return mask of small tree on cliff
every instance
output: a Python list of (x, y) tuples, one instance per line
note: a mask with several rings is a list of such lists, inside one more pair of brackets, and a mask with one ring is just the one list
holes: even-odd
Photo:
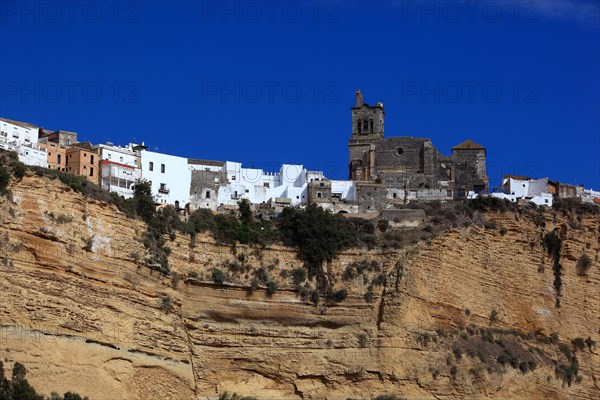
[(155, 209), (154, 200), (152, 195), (151, 186), (150, 182), (146, 181), (141, 181), (136, 184), (134, 190), (134, 195), (133, 199), (135, 207), (136, 214), (146, 222), (151, 223), (154, 218), (155, 214)]

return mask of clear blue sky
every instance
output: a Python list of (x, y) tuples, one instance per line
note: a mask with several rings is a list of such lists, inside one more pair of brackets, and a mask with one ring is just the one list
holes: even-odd
[(571, 0), (525, 1), (520, 2), (464, 1), (253, 1), (126, 1), (42, 2), (0, 1), (0, 116), (30, 122), (47, 128), (77, 131), (81, 140), (122, 143), (138, 140), (162, 152), (189, 157), (239, 161), (271, 170), (280, 163), (301, 163), (309, 168), (322, 169), (332, 178), (347, 178), (347, 143), (351, 131), (350, 112), (356, 88), (362, 89), (366, 103), (384, 102), (386, 112), (386, 136), (428, 136), (443, 154), (450, 154), (451, 147), (469, 138), (488, 147), (488, 174), (495, 185), (503, 174), (525, 174), (600, 188), (600, 34), (598, 1)]

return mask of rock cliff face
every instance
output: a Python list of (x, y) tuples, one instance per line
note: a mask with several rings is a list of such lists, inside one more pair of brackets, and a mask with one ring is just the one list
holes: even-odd
[[(403, 250), (347, 251), (327, 266), (336, 288), (348, 287), (348, 298), (338, 303), (317, 305), (301, 299), (285, 272), (301, 265), (293, 249), (274, 245), (261, 250), (238, 245), (235, 256), (231, 247), (218, 245), (208, 236), (199, 236), (194, 244), (183, 234), (169, 243), (171, 269), (183, 278), (178, 283), (138, 265), (135, 260), (144, 250), (141, 238), (145, 228), (141, 222), (128, 219), (113, 207), (83, 197), (54, 180), (30, 175), (12, 186), (12, 199), (0, 198), (0, 357), (9, 364), (17, 360), (27, 366), (29, 382), (41, 393), (75, 391), (92, 399), (211, 399), (226, 391), (268, 399), (321, 399), (370, 398), (383, 393), (418, 399), (507, 398), (548, 399), (594, 399), (600, 397), (600, 357), (595, 342), (600, 342), (600, 219), (586, 215), (569, 224), (566, 217), (545, 213), (546, 227), (514, 212), (487, 214), (499, 229), (475, 226), (447, 232), (428, 242)], [(552, 261), (542, 247), (542, 234), (557, 227), (562, 239), (562, 284), (561, 307), (557, 309)], [(269, 297), (263, 286), (251, 291), (249, 282), (261, 265), (279, 284), (279, 290)], [(343, 270), (352, 262), (370, 266), (355, 278), (342, 280)], [(578, 258), (585, 253), (593, 260), (587, 276), (577, 276), (575, 269)], [(216, 266), (230, 275), (226, 286), (214, 285), (209, 272)], [(368, 285), (383, 272), (386, 281), (374, 286), (372, 302), (364, 300)], [(573, 338), (589, 339), (587, 343), (571, 356)]]

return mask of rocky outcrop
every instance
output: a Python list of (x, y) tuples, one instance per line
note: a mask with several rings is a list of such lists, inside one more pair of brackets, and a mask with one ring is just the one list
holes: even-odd
[[(290, 277), (291, 270), (302, 265), (292, 249), (276, 245), (260, 248), (219, 246), (209, 235), (196, 237), (195, 244), (182, 234), (169, 241), (171, 270), (182, 277), (181, 281), (152, 272), (135, 261), (144, 254), (142, 222), (125, 218), (114, 206), (90, 200), (49, 179), (31, 175), (11, 187), (12, 198), (0, 198), (0, 357), (9, 364), (17, 360), (27, 366), (29, 382), (41, 393), (75, 391), (92, 399), (211, 399), (226, 391), (268, 399), (322, 399), (368, 398), (388, 392), (411, 398), (461, 399), (465, 398), (596, 399), (600, 393), (600, 358), (597, 345), (575, 351), (578, 370), (571, 381), (560, 368), (574, 365), (564, 349), (574, 350), (571, 341), (579, 337), (600, 343), (600, 219), (583, 215), (573, 224), (565, 217), (545, 213), (545, 228), (521, 213), (509, 212), (486, 215), (498, 228), (489, 230), (477, 225), (445, 232), (433, 240), (402, 250), (356, 250), (344, 252), (326, 268), (336, 288), (346, 287), (350, 295), (342, 302), (316, 305), (300, 297)], [(557, 309), (552, 262), (542, 246), (542, 234), (558, 227), (563, 238), (561, 307)], [(250, 283), (260, 267), (280, 285), (278, 291), (269, 297), (263, 286), (251, 291)], [(586, 252), (593, 261), (587, 276), (576, 275), (575, 262)], [(219, 268), (230, 275), (224, 287), (214, 284), (210, 277), (212, 268)], [(349, 264), (364, 265), (360, 275), (343, 280), (343, 272)], [(374, 278), (372, 300), (364, 297)]]

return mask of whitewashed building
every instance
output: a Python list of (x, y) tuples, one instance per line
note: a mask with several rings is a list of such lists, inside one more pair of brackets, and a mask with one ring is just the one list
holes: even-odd
[(152, 189), (152, 193), (157, 203), (173, 205), (183, 208), (189, 202), (190, 196), (191, 172), (193, 168), (188, 163), (187, 158), (148, 151), (144, 149), (141, 152), (141, 161), (142, 179), (151, 182)]
[(15, 151), (18, 155), (20, 161), (28, 165), (32, 165), (44, 167), (48, 167), (47, 157), (47, 153), (45, 149), (40, 149), (38, 145), (39, 127), (28, 123), (2, 118), (0, 118), (0, 148), (11, 151)]
[(596, 191), (591, 189), (584, 189), (582, 192), (582, 201), (585, 202), (596, 203), (600, 204), (600, 191)]
[(491, 196), (497, 198), (506, 199), (512, 202), (516, 202), (520, 200), (527, 200), (537, 205), (544, 205), (550, 207), (553, 205), (553, 198), (552, 194), (548, 192), (548, 186), (549, 182), (548, 178), (532, 179), (519, 179), (511, 177), (504, 177), (502, 183), (503, 192), (492, 193)]
[(141, 167), (141, 151), (144, 147), (142, 142), (142, 146), (130, 143), (126, 146), (116, 146), (111, 143), (97, 145), (96, 147), (100, 149), (100, 155), (101, 159), (100, 164), (101, 173), (100, 182), (101, 187), (110, 191), (118, 194), (126, 198), (131, 198), (134, 194), (134, 185), (142, 178)]
[(277, 198), (290, 199), (290, 204), (296, 206), (307, 202), (306, 191), (307, 187), (306, 170), (300, 165), (283, 164), (278, 173), (269, 173), (261, 169), (251, 168), (243, 168), (241, 163), (227, 161), (224, 166), (228, 183), (219, 188), (217, 203), (221, 205), (236, 205), (240, 200), (245, 199), (254, 204), (266, 203)]
[(356, 190), (355, 183), (351, 181), (331, 181), (326, 178), (322, 171), (307, 171), (302, 165), (288, 164), (283, 164), (278, 172), (267, 172), (259, 168), (244, 168), (241, 163), (229, 161), (223, 162), (200, 160), (189, 160), (192, 165), (192, 184), (190, 190), (190, 204), (192, 209), (205, 208), (216, 210), (222, 206), (236, 206), (240, 200), (245, 199), (254, 204), (286, 204), (292, 206), (306, 205), (309, 201), (308, 190), (309, 184), (327, 180), (327, 185), (333, 190), (332, 197), (335, 202), (343, 200), (352, 201), (356, 200)]

